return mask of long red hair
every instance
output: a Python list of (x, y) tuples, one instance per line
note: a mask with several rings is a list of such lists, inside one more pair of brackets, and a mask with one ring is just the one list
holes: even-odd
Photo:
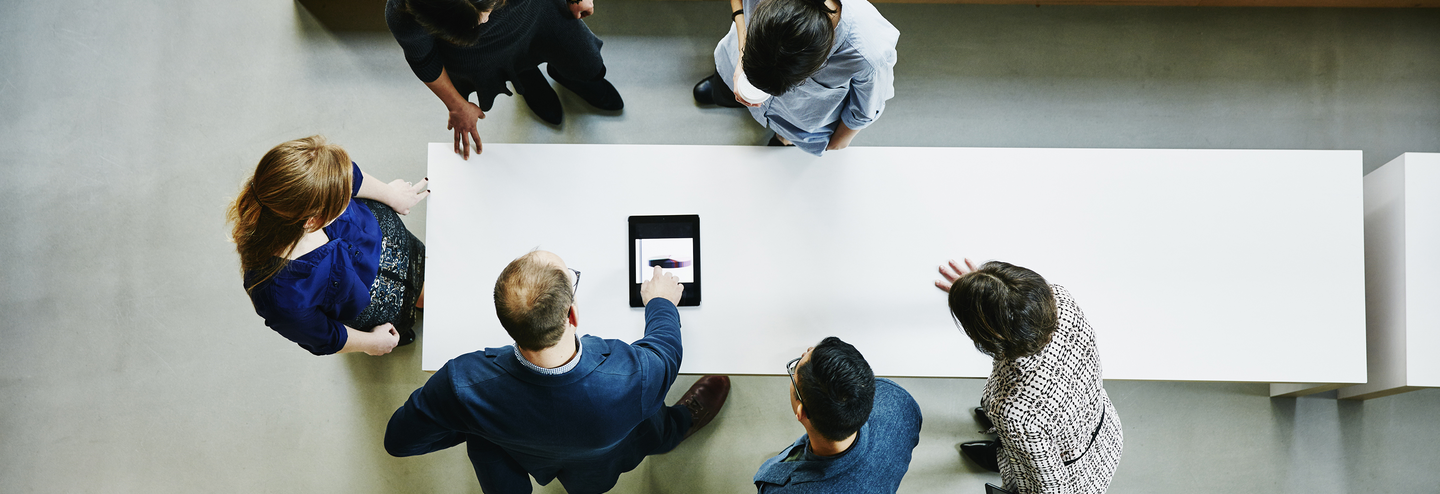
[(249, 291), (272, 278), (288, 264), (288, 255), (306, 232), (306, 222), (315, 217), (322, 225), (343, 213), (351, 197), (353, 178), (350, 158), (344, 150), (317, 135), (285, 142), (272, 148), (260, 161), (253, 176), (244, 183), (239, 195), (227, 210), (227, 221), (233, 225), (232, 236), (240, 256), (242, 271), (259, 271), (259, 276), (245, 287)]

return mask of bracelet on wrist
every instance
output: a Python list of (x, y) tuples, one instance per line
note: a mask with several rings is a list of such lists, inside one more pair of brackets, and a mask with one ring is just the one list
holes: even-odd
[(732, 13), (732, 19), (733, 21), (734, 17), (738, 16), (744, 13), (744, 9), (740, 9), (735, 11)]

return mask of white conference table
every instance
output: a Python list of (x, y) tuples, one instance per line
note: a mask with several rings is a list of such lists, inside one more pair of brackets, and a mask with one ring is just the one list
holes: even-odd
[(1369, 383), (1340, 389), (1339, 398), (1362, 399), (1376, 398), (1427, 387), (1440, 387), (1440, 258), (1436, 258), (1440, 250), (1440, 153), (1407, 153), (1364, 176), (1364, 192)]
[(421, 368), (432, 372), (457, 355), (512, 343), (494, 315), (491, 288), (505, 264), (535, 247), (555, 252), (583, 274), (577, 297), (581, 333), (632, 341), (643, 335), (643, 309), (628, 308), (628, 215), (697, 214), (701, 217), (704, 298), (700, 307), (680, 308), (685, 348), (682, 374), (784, 374), (785, 363), (826, 336), (835, 335), (857, 346), (878, 375), (984, 378), (992, 366), (950, 319), (944, 295), (932, 285), (938, 264), (948, 259), (1003, 260), (1030, 268), (1072, 292), (1097, 334), (1106, 379), (1363, 384), (1366, 374), (1361, 152), (1353, 151), (928, 148), (853, 147), (818, 159), (792, 149), (742, 146), (487, 144), (483, 154), (462, 161), (446, 142), (429, 145), (427, 303)]

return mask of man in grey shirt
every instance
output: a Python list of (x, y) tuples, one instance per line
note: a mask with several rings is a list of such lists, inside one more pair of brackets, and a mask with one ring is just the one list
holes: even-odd
[[(698, 103), (737, 107), (746, 105), (756, 121), (776, 132), (771, 145), (793, 145), (818, 157), (826, 150), (845, 149), (857, 133), (880, 116), (887, 100), (894, 96), (893, 78), (898, 32), (867, 0), (834, 0), (731, 0), (734, 24), (714, 52), (717, 73), (696, 84), (694, 94)], [(771, 97), (749, 102), (737, 92), (736, 79), (742, 77)]]

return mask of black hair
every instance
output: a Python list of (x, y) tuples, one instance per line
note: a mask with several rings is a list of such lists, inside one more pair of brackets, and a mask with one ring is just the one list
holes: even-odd
[(952, 316), (974, 343), (978, 350), (994, 358), (1011, 360), (1039, 353), (1049, 342), (1058, 324), (1056, 303), (1052, 289), (1043, 277), (1029, 269), (998, 261), (985, 262), (979, 269), (956, 280), (949, 292), (948, 300)]
[(427, 32), (448, 42), (460, 46), (470, 46), (477, 43), (483, 31), (478, 22), (481, 12), (496, 10), (505, 4), (505, 0), (404, 0), (404, 7)]
[(841, 441), (858, 431), (868, 419), (873, 407), (875, 388), (875, 380), (873, 372), (861, 353), (851, 345), (833, 336), (824, 339), (810, 353), (809, 361), (797, 369), (797, 390), (814, 429), (827, 439), (834, 441)]
[(747, 18), (746, 44), (742, 58), (743, 70), (751, 84), (769, 94), (778, 96), (797, 86), (823, 67), (829, 56), (834, 43), (835, 27), (829, 16), (838, 12), (827, 7), (824, 0), (763, 0)]

